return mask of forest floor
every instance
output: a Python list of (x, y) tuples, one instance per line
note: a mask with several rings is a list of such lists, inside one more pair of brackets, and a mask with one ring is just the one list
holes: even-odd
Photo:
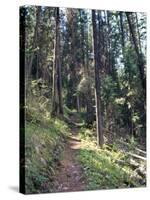
[(79, 121), (78, 117), (76, 113), (70, 116), (70, 118), (71, 124), (69, 124), (70, 132), (70, 136), (67, 137), (67, 140), (64, 149), (63, 156), (60, 162), (59, 166), (59, 170), (57, 170), (54, 181), (54, 187), (56, 190), (56, 192), (77, 191), (81, 191), (86, 190), (86, 180), (84, 176), (83, 178), (83, 170), (80, 163), (79, 162), (76, 157), (78, 152), (81, 148), (82, 145), (81, 140), (80, 140), (78, 135), (80, 128), (78, 124), (80, 120)]
[(134, 158), (127, 153), (132, 150), (123, 146), (123, 152), (120, 146), (114, 145), (110, 147), (109, 144), (104, 146), (102, 149), (97, 147), (95, 138), (92, 133), (90, 129), (84, 128), (81, 122), (81, 116), (77, 113), (72, 113), (66, 121), (70, 130), (70, 134), (67, 138), (65, 142), (64, 149), (58, 168), (56, 171), (54, 181), (54, 192), (60, 192), (79, 191), (100, 189), (123, 188), (138, 187), (145, 186), (145, 176), (141, 170), (145, 172), (145, 164), (139, 162), (139, 158)]
[(25, 181), (26, 193), (30, 194), (33, 193), (62, 192), (107, 189), (141, 187), (146, 187), (146, 152), (140, 148), (136, 142), (128, 142), (123, 138), (117, 138), (113, 141), (107, 142), (108, 135), (104, 135), (105, 143), (103, 148), (98, 148), (96, 140), (96, 132), (95, 128), (87, 128), (85, 124), (83, 113), (78, 113), (75, 111), (67, 110), (63, 117), (45, 120), (40, 112), (39, 113), (35, 112), (34, 115), (29, 113), (26, 124), (26, 133), (25, 142), (26, 154), (25, 158), (26, 164), (26, 179)]

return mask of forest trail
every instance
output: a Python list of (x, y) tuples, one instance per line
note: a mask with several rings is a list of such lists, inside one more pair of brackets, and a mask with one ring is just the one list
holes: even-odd
[(63, 154), (63, 157), (61, 161), (60, 160), (60, 165), (55, 176), (54, 183), (54, 187), (57, 193), (58, 192), (62, 192), (77, 191), (81, 191), (86, 190), (86, 181), (84, 176), (83, 178), (83, 172), (81, 166), (77, 160), (76, 157), (77, 152), (78, 152), (81, 147), (81, 141), (78, 137), (79, 129), (81, 128), (75, 123), (79, 123), (78, 115), (75, 113), (74, 114), (70, 116), (70, 121), (72, 122), (70, 126), (71, 135), (67, 138), (67, 140)]

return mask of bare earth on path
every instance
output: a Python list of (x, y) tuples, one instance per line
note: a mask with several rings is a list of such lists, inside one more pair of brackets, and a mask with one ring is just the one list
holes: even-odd
[[(77, 160), (76, 157), (77, 150), (78, 152), (81, 147), (81, 142), (79, 138), (78, 140), (78, 134), (79, 128), (76, 126), (72, 126), (71, 129), (71, 136), (68, 137), (67, 140), (63, 154), (63, 157), (60, 163), (60, 165), (55, 176), (54, 183), (55, 192), (83, 191), (86, 190), (86, 181), (84, 176), (83, 178), (83, 172), (81, 166)], [(75, 121), (74, 117), (73, 116), (72, 121)]]

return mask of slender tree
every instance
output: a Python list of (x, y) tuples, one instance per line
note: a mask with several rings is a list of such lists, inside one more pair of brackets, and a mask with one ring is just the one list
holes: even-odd
[(140, 48), (138, 44), (138, 39), (136, 33), (136, 29), (135, 25), (132, 21), (133, 17), (133, 14), (130, 12), (126, 12), (127, 19), (128, 21), (129, 27), (133, 42), (135, 51), (137, 56), (137, 62), (140, 74), (141, 81), (144, 93), (145, 96), (146, 94), (146, 79), (144, 71), (144, 64), (145, 66), (144, 58), (142, 52), (140, 52)]
[(59, 8), (57, 8), (55, 9), (56, 17), (56, 31), (55, 46), (54, 44), (55, 48), (54, 62), (53, 69), (53, 88), (52, 105), (52, 110), (51, 114), (52, 116), (56, 116), (58, 114), (63, 114), (62, 96), (62, 91), (61, 74), (60, 57), (60, 25)]
[(95, 10), (92, 10), (92, 17), (93, 33), (94, 49), (94, 58), (95, 74), (95, 92), (96, 108), (96, 115), (97, 131), (97, 144), (101, 146), (103, 145), (104, 141), (103, 137), (102, 122), (101, 105), (101, 87), (100, 76), (99, 78), (100, 71), (99, 69), (100, 63), (98, 63), (98, 45), (98, 37), (97, 30), (96, 15)]

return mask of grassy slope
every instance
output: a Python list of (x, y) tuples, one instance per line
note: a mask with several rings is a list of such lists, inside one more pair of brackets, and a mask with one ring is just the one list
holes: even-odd
[[(117, 145), (113, 145), (111, 149), (110, 147), (106, 145), (105, 144), (103, 149), (101, 149), (96, 146), (96, 142), (95, 138), (90, 130), (86, 129), (82, 129), (79, 136), (82, 141), (82, 147), (78, 155), (78, 159), (81, 163), (83, 167), (84, 171), (84, 174), (87, 178), (88, 186), (87, 184), (87, 189), (91, 190), (96, 189), (106, 189), (136, 187), (141, 187), (146, 185), (146, 177), (141, 177), (135, 172), (137, 171), (131, 167), (133, 166), (128, 165), (128, 161), (129, 157), (126, 153), (122, 152), (118, 149)], [(122, 164), (118, 164), (117, 160), (122, 160), (125, 162)]]
[[(66, 123), (61, 120), (57, 118), (51, 120), (49, 111), (51, 106), (49, 99), (41, 95), (36, 87), (37, 82), (33, 81), (31, 85), (32, 91), (26, 99), (26, 115), (25, 138), (25, 187), (26, 193), (36, 193), (53, 192), (53, 178), (55, 175), (55, 171), (58, 165), (62, 155), (63, 149), (65, 144), (66, 136), (70, 133)], [(49, 89), (44, 89), (47, 91)]]
[[(25, 159), (25, 181), (26, 193), (35, 193), (50, 192), (54, 191), (53, 184), (53, 178), (55, 175), (55, 171), (58, 165), (62, 155), (64, 146), (65, 144), (66, 136), (68, 136), (70, 131), (67, 124), (61, 120), (57, 119), (53, 120), (50, 117), (49, 109), (50, 107), (50, 101), (46, 97), (39, 95), (36, 88), (35, 91), (33, 89), (33, 93), (27, 100), (26, 112), (26, 116), (25, 143), (26, 152)], [(77, 156), (82, 165), (84, 170), (84, 174), (87, 178), (87, 189), (103, 189), (131, 187), (141, 186), (145, 186), (146, 182), (146, 178), (144, 177), (141, 178), (132, 167), (125, 162), (129, 159), (126, 153), (121, 152), (116, 145), (112, 145), (112, 147), (105, 145), (103, 149), (97, 148), (95, 138), (92, 133), (89, 129), (81, 128), (79, 136), (82, 141), (82, 147), (79, 152)], [(65, 117), (69, 119), (69, 114), (71, 111), (65, 107)], [(123, 160), (125, 164), (118, 164), (116, 160)], [(79, 120), (83, 119), (83, 116), (79, 116)]]
[(68, 132), (66, 125), (61, 121), (57, 119), (58, 120), (52, 121), (46, 126), (38, 123), (27, 122), (26, 125), (26, 134), (25, 143), (26, 153), (25, 157), (26, 167), (25, 173), (26, 173), (25, 185), (26, 189), (26, 193), (34, 193), (49, 192), (53, 191), (53, 186), (52, 181), (55, 174), (55, 169), (61, 157), (61, 153), (63, 149), (65, 138)]

